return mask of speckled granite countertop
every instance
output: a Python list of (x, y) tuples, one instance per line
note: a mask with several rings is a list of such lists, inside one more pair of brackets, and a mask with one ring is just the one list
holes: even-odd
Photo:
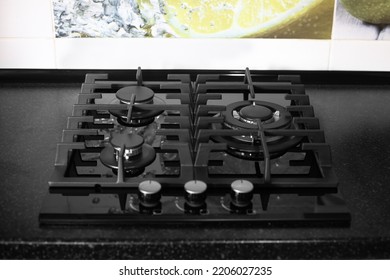
[(172, 226), (92, 227), (72, 227), (40, 228), (38, 224), (38, 216), (42, 201), (48, 189), (48, 180), (53, 168), (56, 147), (80, 88), (80, 83), (46, 83), (0, 83), (0, 237), (0, 258), (11, 259), (59, 259), (113, 259), (180, 259), (201, 258), (220, 259), (226, 258), (311, 259), (390, 258), (390, 116), (389, 112), (390, 98), (390, 85), (350, 86), (343, 85), (307, 86), (307, 92), (327, 139), (332, 149), (334, 167), (340, 182), (339, 187), (345, 198), (352, 215), (352, 222), (350, 228), (292, 228), (248, 226)]

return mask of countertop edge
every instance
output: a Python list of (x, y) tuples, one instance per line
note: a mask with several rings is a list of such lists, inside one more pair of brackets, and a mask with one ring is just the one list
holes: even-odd
[[(40, 83), (84, 83), (86, 73), (107, 73), (111, 80), (125, 80), (136, 76), (136, 69), (123, 70), (103, 69), (0, 69), (0, 83), (4, 82), (11, 83), (27, 82)], [(341, 71), (285, 70), (251, 70), (251, 74), (294, 75), (300, 75), (303, 84), (343, 85), (390, 85), (390, 71)], [(194, 81), (197, 74), (207, 73), (208, 74), (231, 74), (244, 73), (245, 69), (231, 70), (207, 69), (143, 69), (142, 71), (144, 80), (151, 80), (166, 79), (167, 75), (172, 73), (181, 74), (189, 74)]]
[(182, 241), (118, 241), (112, 242), (94, 241), (0, 241), (0, 259), (80, 259), (201, 259), (319, 259), (390, 259), (390, 238), (353, 238), (331, 240), (326, 239), (300, 240), (244, 240)]

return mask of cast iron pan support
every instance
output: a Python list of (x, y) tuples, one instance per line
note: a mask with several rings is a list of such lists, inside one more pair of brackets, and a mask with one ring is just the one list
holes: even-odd
[(130, 124), (132, 114), (133, 106), (135, 102), (136, 95), (134, 94), (132, 94), (130, 98), (130, 103), (128, 105), (127, 120)]
[(250, 95), (252, 99), (255, 99), (255, 93), (253, 84), (249, 68), (246, 68), (245, 71), (245, 82), (248, 83), (248, 87)]
[[(269, 185), (271, 183), (270, 162), (270, 157), (268, 148), (263, 127), (260, 119), (257, 120), (258, 130), (258, 137), (260, 137), (263, 149), (264, 159), (264, 181), (265, 185)], [(262, 204), (262, 207), (264, 211), (267, 209), (270, 197), (270, 194), (268, 193), (261, 192), (260, 196)]]
[(123, 158), (125, 150), (125, 145), (123, 144), (120, 149), (120, 151), (118, 157), (118, 166), (117, 183), (119, 184), (124, 182), (124, 171)]
[(137, 86), (142, 86), (143, 84), (142, 72), (141, 67), (138, 67), (137, 70), (136, 74)]

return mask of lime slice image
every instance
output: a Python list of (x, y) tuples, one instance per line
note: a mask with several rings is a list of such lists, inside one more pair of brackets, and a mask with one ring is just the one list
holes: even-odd
[(161, 2), (161, 9), (166, 21), (174, 32), (176, 37), (230, 37), (293, 37), (322, 37), (326, 38), (330, 36), (332, 24), (334, 1), (324, 0), (228, 0), (167, 0)]

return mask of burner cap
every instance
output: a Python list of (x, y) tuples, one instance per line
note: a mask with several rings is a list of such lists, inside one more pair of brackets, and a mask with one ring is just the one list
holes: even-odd
[(260, 119), (261, 121), (265, 121), (271, 118), (272, 118), (273, 114), (272, 110), (264, 106), (260, 105), (253, 104), (243, 107), (239, 112), (240, 116), (245, 119), (250, 120), (255, 120)]
[(116, 148), (121, 148), (122, 144), (123, 145), (125, 146), (125, 149), (133, 149), (138, 148), (143, 145), (144, 141), (144, 139), (140, 136), (136, 134), (122, 134), (116, 133), (114, 134), (113, 134), (110, 141), (113, 147)]
[(116, 96), (118, 99), (125, 103), (130, 103), (131, 97), (134, 93), (136, 97), (135, 100), (136, 103), (146, 103), (150, 102), (153, 98), (154, 96), (154, 92), (150, 88), (142, 86), (129, 86), (121, 88), (117, 91)]

